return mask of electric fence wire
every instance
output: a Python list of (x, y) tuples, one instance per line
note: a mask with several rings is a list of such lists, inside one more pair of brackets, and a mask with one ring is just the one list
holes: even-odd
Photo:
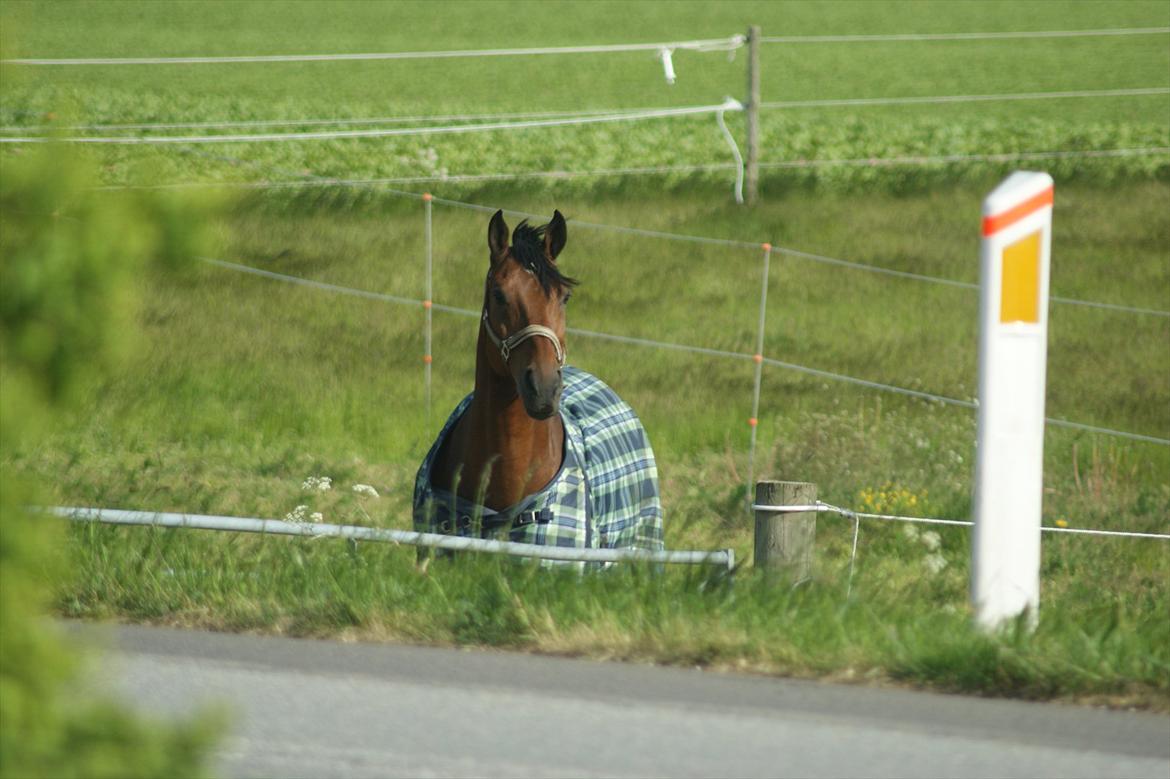
[[(213, 258), (199, 257), (201, 261), (221, 268), (330, 292), (403, 305), (424, 307), (422, 300), (352, 288), (275, 272)], [(868, 380), (765, 357), (761, 363), (826, 379), (909, 396), (928, 401), (967, 408), (977, 408), (975, 402)], [(737, 352), (576, 328), (566, 328), (569, 334), (630, 345), (684, 352), (722, 358), (755, 361), (755, 355)], [(1170, 445), (1170, 439), (1108, 428), (1057, 418), (1046, 418), (1046, 424), (1161, 445)], [(473, 318), (479, 318), (479, 312), (432, 302), (432, 310)], [(441, 199), (434, 198), (433, 202), (442, 203)]]

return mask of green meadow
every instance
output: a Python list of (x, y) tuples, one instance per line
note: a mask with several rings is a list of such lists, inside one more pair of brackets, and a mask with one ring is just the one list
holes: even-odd
[[(816, 482), (821, 500), (864, 511), (969, 519), (975, 428), (974, 411), (767, 364), (763, 370), (757, 449), (749, 467), (752, 361), (570, 336), (568, 361), (602, 377), (639, 412), (658, 454), (668, 548), (733, 548), (743, 565), (730, 580), (713, 571), (627, 568), (582, 578), (491, 559), (442, 560), (420, 572), (412, 548), (134, 528), (74, 527), (68, 537), (72, 573), (55, 588), (61, 615), (303, 635), (473, 645), (1031, 697), (1170, 709), (1170, 543), (1162, 540), (1045, 536), (1039, 628), (987, 637), (972, 629), (967, 604), (969, 531), (863, 522), (851, 567), (852, 522), (820, 516), (814, 580), (793, 591), (752, 571), (748, 476)], [(197, 262), (182, 272), (142, 276), (133, 351), (116, 376), (87, 385), (82, 406), (33, 443), (4, 448), (3, 459), (55, 504), (282, 518), (302, 504), (328, 522), (408, 528), (413, 473), (450, 409), (471, 389), (475, 319), (436, 310), (431, 407), (423, 385), (423, 307), (337, 294)], [(754, 352), (763, 258), (758, 243), (910, 273), (977, 283), (980, 199), (1017, 163), (964, 161), (952, 164), (764, 168), (761, 204), (749, 209), (732, 202), (730, 170), (397, 185), (468, 204), (571, 219), (563, 268), (582, 281), (568, 314), (574, 328), (749, 355)], [(5, 57), (228, 55), (504, 48), (724, 38), (758, 23), (766, 36), (1163, 27), (1170, 24), (1166, 3), (672, 3), (209, 3), (57, 5), (8, 1), (2, 7)], [(423, 203), (386, 187), (336, 186), (321, 180), (728, 163), (732, 157), (711, 115), (592, 126), (370, 139), (87, 147), (80, 153), (106, 186), (292, 181), (297, 187), (198, 189), (216, 204), (191, 213), (214, 233), (214, 258), (329, 284), (421, 301), (425, 293)], [(668, 87), (653, 53), (403, 61), (3, 68), (0, 107), (3, 132), (53, 125), (61, 135), (247, 132), (244, 128), (64, 129), (99, 124), (291, 121), (271, 131), (320, 130), (308, 120), (387, 117), (526, 113), (714, 104), (743, 93), (745, 54), (676, 52), (677, 84)], [(966, 401), (976, 397), (977, 291), (846, 268), (778, 250), (771, 258), (764, 354), (786, 363)], [(765, 45), (762, 55), (764, 101), (1168, 88), (1170, 35), (1007, 40)], [(1168, 94), (995, 102), (770, 109), (762, 113), (763, 161), (1170, 147)], [(1170, 153), (1065, 158), (1026, 163), (1055, 175), (1052, 294), (1164, 312), (1170, 310)], [(1170, 439), (1170, 316), (1052, 303), (1046, 411), (1051, 418)], [(1044, 525), (1170, 533), (1170, 446), (1050, 425), (1045, 442)], [(488, 213), (438, 201), (433, 206), (434, 299), (442, 305), (479, 310)], [(688, 242), (598, 228), (598, 224), (743, 241), (747, 247)], [(34, 152), (26, 145), (0, 144), (0, 163), (15, 166)], [(330, 476), (329, 492), (304, 490), (307, 476)], [(355, 494), (353, 484), (374, 485), (379, 498)], [(114, 188), (77, 197), (130, 196)], [(742, 117), (727, 117), (742, 144)]]

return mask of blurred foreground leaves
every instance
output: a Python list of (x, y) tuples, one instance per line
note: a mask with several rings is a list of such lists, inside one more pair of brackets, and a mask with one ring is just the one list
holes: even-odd
[[(139, 276), (153, 269), (177, 269), (190, 259), (202, 241), (200, 207), (186, 201), (132, 193), (92, 192), (96, 178), (87, 162), (54, 145), (34, 154), (0, 158), (0, 445), (5, 452), (53, 428), (54, 420), (76, 400), (87, 380), (108, 375), (132, 346)], [(38, 503), (36, 485), (20, 482), (0, 459), (0, 777), (56, 777), (197, 776), (205, 773), (208, 749), (218, 727), (206, 718), (179, 726), (150, 723), (121, 704), (85, 690), (83, 664), (44, 616), (49, 593), (64, 571), (62, 525), (56, 520), (30, 514), (26, 507)]]

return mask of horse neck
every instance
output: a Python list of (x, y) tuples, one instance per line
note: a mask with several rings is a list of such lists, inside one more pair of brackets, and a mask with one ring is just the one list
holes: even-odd
[(483, 474), (491, 469), (483, 501), (488, 508), (503, 509), (538, 491), (551, 480), (559, 469), (563, 456), (564, 430), (559, 413), (543, 421), (528, 416), (511, 376), (497, 374), (491, 366), (490, 353), (494, 348), (481, 328), (477, 349), (475, 392), (468, 414), (469, 428), (463, 460), (463, 480), (458, 493), (469, 499), (478, 499)]

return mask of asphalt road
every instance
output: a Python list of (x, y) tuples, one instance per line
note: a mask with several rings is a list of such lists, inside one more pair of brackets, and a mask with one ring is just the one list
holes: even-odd
[(98, 681), (161, 716), (190, 712), (205, 704), (228, 704), (235, 723), (219, 754), (221, 774), (244, 777), (637, 776), (1157, 777), (1170, 779), (1170, 717), (953, 696), (500, 653), (257, 637), (137, 627), (98, 628), (72, 625), (78, 640), (97, 639), (116, 650), (103, 656)]

